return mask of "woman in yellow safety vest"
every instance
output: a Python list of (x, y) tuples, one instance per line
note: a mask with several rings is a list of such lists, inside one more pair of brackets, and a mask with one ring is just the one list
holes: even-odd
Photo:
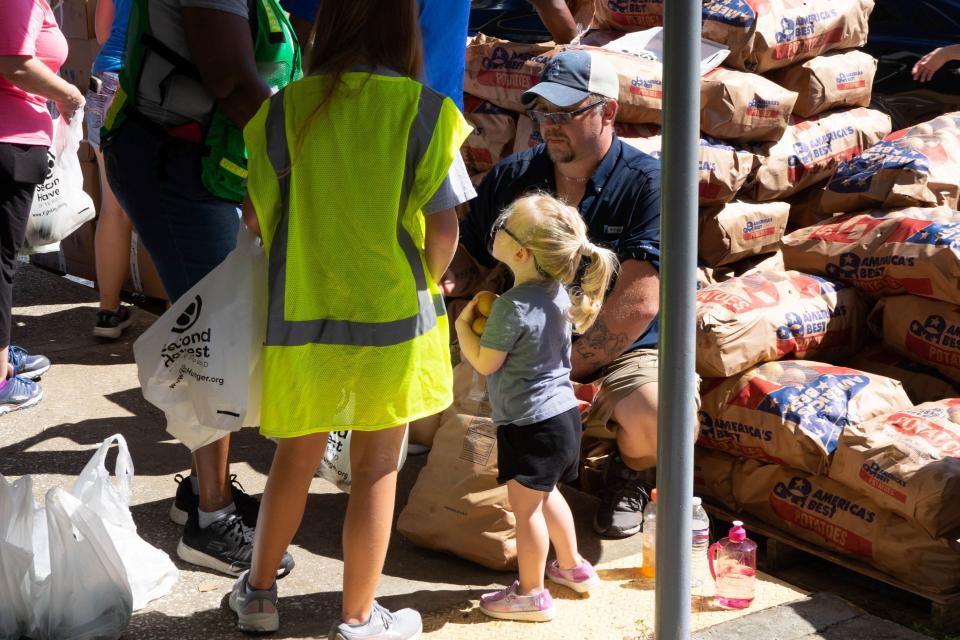
[(448, 266), (458, 241), (456, 206), (474, 196), (458, 149), (471, 130), (452, 101), (419, 84), (421, 45), (415, 0), (332, 0), (321, 3), (308, 62), (309, 76), (286, 87), (264, 103), (244, 131), (249, 157), (248, 201), (244, 208), (244, 223), (261, 234), (269, 260), (269, 293), (264, 361), (261, 433), (279, 441), (262, 502), (251, 569), (239, 578), (229, 599), (242, 631), (260, 633), (278, 629), (276, 567), (302, 520), (308, 488), (325, 450), (328, 432), (349, 430), (352, 484), (343, 533), (344, 574), (342, 620), (335, 623), (330, 638), (419, 638), (421, 616), (410, 608), (392, 613), (373, 601), (385, 558), (393, 514), (398, 458), (407, 422), (439, 412), (451, 403), (452, 374), (448, 349), (449, 325), (437, 282)]

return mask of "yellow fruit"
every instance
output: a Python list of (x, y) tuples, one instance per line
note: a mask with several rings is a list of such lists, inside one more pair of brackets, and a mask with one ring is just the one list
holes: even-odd
[(478, 315), (474, 320), (471, 326), (472, 330), (478, 335), (482, 335), (484, 331), (487, 320), (487, 317), (480, 315)]
[(476, 309), (478, 313), (485, 317), (489, 317), (494, 302), (498, 296), (492, 292), (486, 291), (478, 293)]

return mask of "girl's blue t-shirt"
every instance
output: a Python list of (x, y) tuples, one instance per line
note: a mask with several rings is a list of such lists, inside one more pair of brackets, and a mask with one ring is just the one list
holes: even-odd
[(526, 282), (513, 287), (495, 301), (480, 342), (480, 346), (508, 353), (503, 365), (498, 371), (486, 377), (494, 424), (507, 424), (526, 425), (542, 421), (565, 412), (578, 405), (570, 379), (571, 365), (571, 325), (566, 315), (570, 302), (566, 289), (557, 281)]
[(121, 69), (125, 50), (126, 35), (131, 7), (133, 0), (114, 0), (114, 17), (109, 38), (104, 44), (94, 63), (92, 71), (96, 73), (107, 72), (117, 72)]

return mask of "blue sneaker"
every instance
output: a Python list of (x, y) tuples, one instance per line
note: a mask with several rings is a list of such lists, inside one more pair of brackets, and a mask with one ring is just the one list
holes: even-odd
[(20, 376), (16, 376), (6, 380), (0, 390), (0, 415), (35, 405), (41, 400), (43, 394), (39, 384)]
[(30, 355), (21, 347), (10, 345), (8, 351), (8, 360), (14, 371), (14, 375), (18, 376), (31, 380), (37, 380), (50, 368), (51, 364), (50, 360), (46, 357), (42, 355)]

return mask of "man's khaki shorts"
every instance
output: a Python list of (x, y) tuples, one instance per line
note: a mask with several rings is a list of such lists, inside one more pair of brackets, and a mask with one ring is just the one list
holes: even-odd
[[(614, 408), (619, 402), (644, 385), (658, 382), (659, 355), (657, 350), (640, 348), (622, 355), (606, 366), (594, 384), (598, 386), (598, 391), (584, 421), (584, 436), (600, 438), (614, 438), (619, 426), (613, 418)], [(700, 406), (698, 377), (696, 402), (698, 412)], [(695, 424), (699, 432), (699, 423)]]

